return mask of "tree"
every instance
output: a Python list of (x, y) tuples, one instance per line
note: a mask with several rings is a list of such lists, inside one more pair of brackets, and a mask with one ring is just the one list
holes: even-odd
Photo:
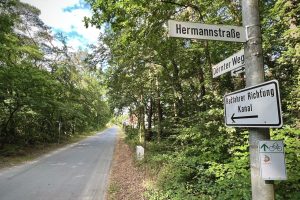
[[(0, 37), (1, 41), (0, 48), (0, 135), (0, 154), (9, 149), (9, 145), (16, 145), (23, 146), (49, 142), (60, 142), (61, 140), (79, 132), (94, 130), (104, 126), (111, 117), (105, 97), (105, 87), (102, 85), (103, 81), (103, 75), (99, 69), (95, 69), (87, 52), (81, 51), (75, 52), (71, 51), (67, 45), (65, 36), (61, 34), (53, 36), (49, 28), (45, 26), (39, 17), (40, 11), (29, 5), (16, 0), (5, 0), (0, 2)], [(63, 44), (59, 46), (53, 45), (60, 42)]]
[[(85, 19), (87, 25), (94, 25), (98, 27), (105, 27), (104, 44), (109, 48), (110, 54), (106, 76), (111, 106), (120, 109), (128, 107), (139, 116), (141, 130), (143, 130), (146, 115), (153, 132), (157, 131), (157, 138), (160, 138), (161, 144), (154, 143), (149, 160), (153, 159), (153, 163), (160, 159), (158, 166), (164, 163), (158, 181), (160, 185), (157, 193), (151, 193), (150, 197), (166, 199), (250, 199), (249, 186), (247, 132), (243, 129), (234, 129), (225, 127), (223, 121), (223, 104), (222, 99), (224, 94), (245, 87), (245, 79), (244, 75), (233, 79), (228, 73), (212, 80), (211, 67), (244, 47), (234, 43), (167, 38), (167, 20), (171, 19), (212, 24), (241, 25), (241, 4), (237, 1), (189, 1), (185, 0), (175, 1), (162, 0), (158, 1), (118, 1), (88, 0), (92, 8), (93, 16)], [(297, 19), (299, 9), (295, 1), (284, 1), (279, 0), (261, 2), (261, 11), (263, 32), (265, 67), (267, 79), (277, 79), (280, 83), (281, 92), (283, 103), (284, 120), (287, 126), (280, 131), (274, 131), (274, 138), (281, 139), (288, 137), (287, 141), (291, 146), (295, 146), (299, 137), (296, 130), (299, 125), (299, 51), (299, 23)], [(299, 186), (293, 179), (288, 184), (294, 191), (288, 195), (282, 194), (286, 187), (280, 186), (280, 198), (289, 197), (296, 194)], [(289, 159), (297, 160), (296, 156), (291, 152)], [(241, 189), (236, 189), (235, 184), (242, 184)], [(289, 165), (289, 171), (297, 167)]]

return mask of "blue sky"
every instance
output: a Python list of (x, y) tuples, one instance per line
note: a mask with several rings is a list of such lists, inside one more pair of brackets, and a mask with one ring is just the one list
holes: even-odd
[(32, 5), (36, 7), (42, 11), (40, 17), (44, 23), (52, 28), (54, 34), (58, 32), (63, 32), (68, 38), (68, 45), (72, 47), (75, 50), (81, 48), (85, 48), (89, 44), (93, 44), (97, 43), (97, 39), (101, 31), (93, 27), (89, 27), (87, 30), (84, 26), (83, 20), (84, 16), (91, 16), (90, 6), (86, 4), (84, 0), (21, 0), (21, 1)]

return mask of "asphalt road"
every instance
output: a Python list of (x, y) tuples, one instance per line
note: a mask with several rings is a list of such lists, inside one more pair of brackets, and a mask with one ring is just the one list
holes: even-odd
[(59, 150), (43, 157), (30, 163), (22, 165), (5, 170), (0, 171), (0, 200), (99, 200), (104, 199), (105, 192), (107, 187), (107, 181), (115, 144), (118, 129), (114, 127), (106, 130), (94, 136), (92, 136), (80, 142)]

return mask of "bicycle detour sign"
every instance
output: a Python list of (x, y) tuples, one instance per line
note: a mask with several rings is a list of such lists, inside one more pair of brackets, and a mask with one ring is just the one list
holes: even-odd
[(284, 147), (283, 141), (281, 140), (270, 140), (266, 141), (259, 141), (259, 149), (260, 171), (260, 175), (263, 180), (286, 180), (287, 178), (285, 162)]
[(263, 128), (272, 127), (277, 127), (277, 128), (282, 126), (282, 120), (280, 98), (278, 83), (275, 79), (267, 82), (230, 93), (224, 96), (225, 120), (226, 126), (239, 127), (259, 127)]

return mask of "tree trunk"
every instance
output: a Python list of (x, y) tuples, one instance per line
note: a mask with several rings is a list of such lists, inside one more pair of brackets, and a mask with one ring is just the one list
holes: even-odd
[(150, 141), (150, 140), (152, 136), (152, 125), (153, 109), (153, 99), (154, 98), (150, 97), (149, 105), (148, 114), (147, 123), (148, 121), (147, 128), (147, 134), (145, 139), (147, 140), (145, 141)]
[(62, 121), (61, 117), (59, 117), (58, 128), (58, 144), (60, 144), (61, 131), (62, 125)]
[(143, 93), (140, 97), (139, 115), (140, 115), (139, 119), (140, 123), (139, 132), (139, 140), (140, 144), (144, 144), (145, 140), (145, 124), (144, 109), (145, 111), (144, 107), (143, 98)]
[(156, 90), (157, 100), (156, 98), (157, 106), (157, 112), (158, 120), (157, 127), (158, 125), (157, 139), (159, 143), (161, 141), (162, 131), (162, 110), (160, 98), (160, 89), (158, 80), (156, 77)]
[(198, 74), (198, 78), (200, 86), (200, 99), (202, 99), (206, 92), (205, 90), (204, 79), (204, 75), (203, 66), (201, 65), (202, 63), (200, 62)]
[(174, 60), (172, 61), (173, 71), (173, 78), (172, 76), (174, 94), (175, 98), (174, 111), (176, 113), (174, 113), (176, 120), (177, 120), (183, 116), (183, 105), (182, 92), (182, 88), (180, 83), (179, 74), (179, 70), (178, 66)]
[[(16, 106), (14, 109), (10, 109), (10, 113), (8, 118), (6, 122), (4, 124), (2, 129), (1, 127), (1, 132), (2, 140), (4, 141), (0, 141), (1, 142), (4, 144), (7, 142), (10, 143), (10, 141), (9, 137), (13, 135), (14, 135), (15, 131), (15, 126), (13, 124), (13, 120), (16, 113), (21, 109), (21, 106), (18, 102)], [(2, 143), (1, 146), (3, 146)]]

